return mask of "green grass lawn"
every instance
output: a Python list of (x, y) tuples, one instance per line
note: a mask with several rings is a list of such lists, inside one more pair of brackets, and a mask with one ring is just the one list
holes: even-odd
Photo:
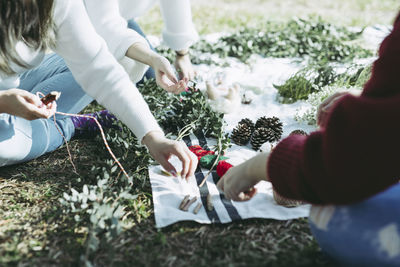
[[(331, 22), (337, 25), (354, 26), (366, 26), (376, 24), (391, 24), (400, 8), (400, 2), (396, 0), (338, 0), (334, 1), (330, 0), (285, 0), (281, 1), (277, 0), (216, 0), (212, 1), (192, 0), (192, 13), (196, 27), (200, 34), (205, 34), (226, 31), (231, 32), (243, 26), (256, 25), (265, 20), (280, 21), (286, 21), (294, 16), (303, 17), (314, 15), (323, 17), (324, 20)], [(162, 28), (162, 18), (158, 8), (154, 7), (149, 14), (139, 19), (146, 33), (159, 35)]]
[[(134, 181), (132, 193), (137, 194), (138, 198), (126, 203), (127, 211), (125, 230), (116, 238), (108, 240), (102, 239), (97, 250), (93, 253), (88, 254), (86, 243), (90, 231), (85, 227), (81, 227), (74, 219), (73, 214), (64, 212), (59, 200), (65, 191), (70, 193), (70, 188), (82, 188), (83, 184), (95, 184), (95, 178), (91, 174), (92, 166), (104, 166), (103, 162), (109, 160), (109, 156), (98, 139), (92, 140), (83, 139), (70, 142), (73, 157), (78, 169), (79, 175), (73, 173), (65, 146), (52, 153), (27, 163), (14, 166), (0, 168), (0, 266), (14, 266), (18, 264), (32, 266), (77, 266), (85, 256), (97, 266), (267, 266), (334, 266), (322, 253), (311, 234), (306, 219), (285, 221), (263, 220), (249, 220), (222, 225), (202, 225), (195, 223), (181, 223), (159, 230), (155, 226), (150, 184), (147, 179)], [(390, 24), (400, 6), (399, 0), (369, 0), (339, 1), (325, 0), (260, 1), (255, 0), (207, 1), (193, 0), (193, 14), (196, 26), (200, 34), (204, 34), (223, 31), (234, 31), (242, 26), (259, 24), (265, 20), (286, 21), (293, 16), (321, 15), (325, 20), (341, 25), (364, 26), (378, 23)], [(161, 17), (158, 9), (152, 9), (149, 16), (141, 18), (140, 22), (146, 32), (152, 34), (160, 34), (162, 27)], [(88, 110), (99, 107), (91, 106)]]

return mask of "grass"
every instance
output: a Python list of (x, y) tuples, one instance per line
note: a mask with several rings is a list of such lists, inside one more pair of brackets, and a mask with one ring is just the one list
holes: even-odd
[[(400, 8), (400, 2), (396, 0), (339, 0), (335, 1), (329, 0), (250, 0), (246, 1), (240, 0), (218, 0), (212, 1), (192, 0), (192, 12), (195, 25), (200, 34), (207, 34), (217, 32), (232, 32), (243, 26), (252, 26), (257, 25), (262, 21), (268, 20), (277, 21), (286, 21), (295, 16), (305, 17), (311, 15), (322, 16), (324, 20), (338, 25), (349, 26), (359, 26), (363, 27), (376, 24), (392, 24), (392, 23)], [(145, 32), (149, 34), (160, 35), (162, 27), (162, 17), (158, 7), (154, 7), (146, 16), (140, 18), (139, 20)]]
[[(99, 249), (89, 257), (96, 266), (237, 266), (333, 266), (334, 264), (322, 254), (311, 234), (306, 219), (283, 221), (253, 219), (224, 225), (203, 225), (188, 222), (180, 223), (158, 230), (155, 226), (150, 184), (148, 179), (137, 184), (135, 190), (140, 196), (128, 204), (129, 213), (126, 229), (118, 238), (108, 242), (101, 242)], [(72, 187), (78, 188), (88, 182), (86, 177), (92, 166), (109, 159), (108, 155), (95, 140), (74, 140), (69, 143), (80, 175), (73, 173), (66, 148), (62, 147), (54, 152), (24, 164), (0, 168), (0, 266), (75, 266), (81, 263), (80, 256), (85, 248), (84, 243), (88, 234), (88, 229), (78, 226), (70, 214), (64, 214), (58, 199)], [(264, 1), (258, 0), (240, 1), (236, 0), (226, 1), (218, 0), (206, 2), (198, 0), (192, 0), (195, 24), (201, 34), (224, 31), (234, 31), (245, 25), (255, 25), (265, 20), (286, 20), (295, 15), (321, 15), (324, 19), (341, 25), (364, 26), (377, 23), (390, 24), (400, 6), (397, 0), (367, 0), (341, 1), (320, 0)], [(160, 34), (162, 28), (159, 11), (152, 9), (150, 15), (139, 19), (146, 33)]]
[[(223, 225), (203, 225), (188, 222), (176, 224), (157, 231), (155, 227), (150, 185), (148, 180), (138, 186), (139, 198), (128, 205), (129, 213), (127, 229), (116, 239), (109, 242), (102, 242), (98, 251), (91, 255), (90, 260), (97, 266), (132, 266), (132, 262), (136, 266), (190, 266), (255, 266), (259, 265), (282, 266), (326, 266), (331, 264), (320, 251), (309, 230), (307, 220), (303, 219), (279, 222), (272, 220), (249, 220)], [(93, 153), (97, 153), (99, 160), (108, 158), (107, 153), (100, 151), (95, 140), (74, 140), (70, 142), (80, 176), (74, 174), (70, 165), (66, 148), (61, 148), (54, 152), (27, 163), (0, 169), (0, 266), (8, 266), (29, 264), (29, 266), (67, 266), (79, 264), (88, 230), (83, 227), (77, 227), (72, 215), (63, 213), (58, 199), (72, 187), (79, 188), (85, 181), (85, 174), (89, 165), (98, 163), (90, 157)]]

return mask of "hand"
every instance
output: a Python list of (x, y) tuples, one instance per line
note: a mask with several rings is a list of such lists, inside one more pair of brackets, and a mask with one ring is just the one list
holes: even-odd
[(178, 94), (182, 92), (186, 89), (187, 85), (187, 81), (184, 80), (178, 81), (175, 75), (171, 65), (168, 60), (164, 57), (157, 55), (153, 59), (151, 64), (155, 72), (156, 77), (156, 81), (159, 86), (165, 90), (172, 93)]
[(235, 167), (233, 167), (227, 171), (217, 184), (218, 189), (224, 192), (225, 198), (234, 200), (235, 201), (243, 201), (250, 200), (256, 193), (255, 185), (262, 180), (267, 180), (267, 175), (266, 166), (269, 153), (262, 153), (250, 159)]
[(166, 138), (162, 132), (152, 131), (145, 135), (142, 142), (148, 148), (151, 155), (166, 171), (177, 177), (177, 172), (173, 165), (168, 161), (173, 154), (178, 157), (182, 163), (181, 177), (187, 179), (194, 174), (196, 167), (197, 169), (198, 160), (196, 156), (190, 151), (184, 143), (172, 140)]
[(317, 113), (317, 123), (321, 128), (326, 126), (326, 123), (327, 117), (335, 103), (337, 103), (339, 99), (340, 99), (345, 95), (348, 93), (344, 92), (337, 92), (339, 93), (334, 93), (334, 94), (330, 96), (321, 103), (318, 108)]
[(33, 120), (41, 118), (48, 118), (55, 114), (56, 110), (56, 103), (54, 102), (44, 105), (41, 101), (39, 97), (31, 93), (24, 90), (14, 88), (4, 91), (0, 92), (0, 113), (5, 113), (16, 116), (21, 117), (28, 120)]
[(328, 114), (330, 113), (334, 105), (341, 99), (346, 95), (350, 94), (355, 96), (359, 96), (360, 95), (362, 91), (360, 90), (349, 90), (345, 92), (337, 92), (330, 96), (321, 103), (318, 108), (317, 113), (317, 124), (322, 128), (326, 126)]
[(190, 58), (188, 54), (181, 56), (180, 55), (176, 55), (175, 64), (174, 64), (176, 69), (179, 73), (179, 75), (180, 79), (182, 79), (187, 82), (194, 79), (196, 75), (191, 62)]

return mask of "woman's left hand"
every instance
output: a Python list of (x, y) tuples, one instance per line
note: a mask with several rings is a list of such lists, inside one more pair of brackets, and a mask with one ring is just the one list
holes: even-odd
[(145, 135), (142, 142), (148, 149), (151, 155), (166, 171), (177, 177), (177, 171), (173, 165), (168, 161), (172, 157), (170, 156), (174, 155), (179, 158), (182, 163), (181, 177), (187, 179), (194, 174), (198, 164), (198, 160), (196, 156), (192, 153), (184, 143), (172, 140), (166, 138), (162, 132), (152, 131)]
[(179, 74), (180, 79), (182, 79), (187, 82), (194, 79), (196, 75), (191, 62), (189, 54), (183, 55), (178, 55), (177, 53), (175, 61), (175, 67)]

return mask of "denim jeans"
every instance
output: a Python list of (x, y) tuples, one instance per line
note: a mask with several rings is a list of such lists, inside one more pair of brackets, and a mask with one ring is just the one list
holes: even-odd
[[(62, 137), (58, 131), (52, 118), (48, 119), (40, 119), (29, 121), (22, 118), (3, 113), (0, 116), (0, 167), (13, 164), (25, 162), (38, 157), (46, 153), (53, 151), (62, 145), (64, 141)], [(57, 103), (57, 110), (66, 113), (78, 113), (92, 101), (93, 99), (84, 93), (84, 92), (75, 80), (61, 57), (55, 54), (47, 55), (42, 63), (37, 67), (27, 71), (20, 76), (20, 88), (35, 94), (39, 92), (46, 94), (52, 91), (58, 91), (62, 93)], [(67, 140), (70, 140), (74, 133), (74, 127), (70, 117), (56, 115), (56, 121), (57, 125)]]
[(342, 206), (322, 206), (324, 207), (312, 206), (309, 219), (311, 230), (323, 251), (343, 266), (400, 266), (400, 184), (396, 184), (385, 191), (378, 194), (366, 200), (355, 204)]

